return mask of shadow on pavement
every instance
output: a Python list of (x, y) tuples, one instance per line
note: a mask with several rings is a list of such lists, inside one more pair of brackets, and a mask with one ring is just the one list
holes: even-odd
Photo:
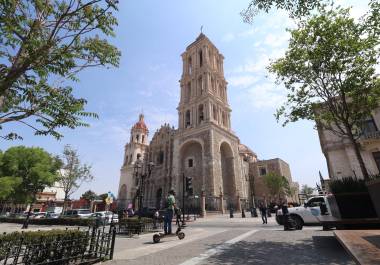
[(327, 265), (354, 265), (355, 263), (345, 251), (333, 236), (314, 236), (309, 239), (299, 240), (294, 243), (267, 241), (248, 242), (244, 241), (236, 243), (226, 250), (218, 254), (212, 256), (207, 260), (207, 264), (232, 264), (279, 265), (299, 265), (304, 264)]

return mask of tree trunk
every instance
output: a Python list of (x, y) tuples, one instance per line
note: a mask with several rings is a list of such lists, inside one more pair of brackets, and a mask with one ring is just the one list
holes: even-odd
[(364, 180), (369, 180), (369, 177), (367, 169), (366, 169), (364, 161), (360, 151), (360, 145), (355, 139), (349, 127), (346, 126), (346, 129), (350, 140), (354, 148), (355, 154), (360, 166), (361, 171), (364, 178)]

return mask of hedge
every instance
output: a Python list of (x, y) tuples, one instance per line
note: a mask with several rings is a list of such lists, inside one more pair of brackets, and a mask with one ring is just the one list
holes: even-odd
[(47, 231), (16, 232), (0, 235), (0, 261), (6, 258), (17, 259), (22, 258), (22, 264), (34, 264), (54, 260), (59, 262), (54, 264), (61, 264), (66, 259), (83, 255), (86, 251), (89, 240), (89, 235), (87, 231), (73, 230), (51, 230)]
[[(75, 226), (93, 226), (95, 223), (95, 219), (90, 218), (86, 219), (82, 218), (65, 218), (47, 219), (44, 218), (40, 219), (29, 219), (29, 224), (40, 225), (54, 225)], [(15, 218), (4, 217), (0, 217), (0, 223), (14, 223), (23, 224), (25, 221), (25, 219)]]

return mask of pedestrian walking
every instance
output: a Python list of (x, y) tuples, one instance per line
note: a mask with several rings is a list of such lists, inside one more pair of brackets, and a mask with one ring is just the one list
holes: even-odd
[(281, 208), (283, 216), (284, 230), (285, 231), (291, 230), (290, 218), (287, 204), (285, 200), (282, 203)]
[(179, 228), (180, 224), (180, 223), (182, 220), (181, 221), (182, 212), (180, 208), (176, 208), (175, 210), (176, 218), (176, 224)]
[(266, 205), (262, 202), (261, 201), (259, 207), (263, 223), (263, 224), (267, 224), (267, 209)]
[(164, 231), (165, 235), (170, 234), (172, 234), (172, 221), (174, 213), (175, 207), (176, 209), (175, 198), (175, 194), (174, 190), (170, 190), (167, 197), (166, 202), (164, 222)]
[(160, 211), (156, 210), (153, 217), (153, 228), (156, 229), (157, 229), (157, 222), (159, 218), (159, 212)]

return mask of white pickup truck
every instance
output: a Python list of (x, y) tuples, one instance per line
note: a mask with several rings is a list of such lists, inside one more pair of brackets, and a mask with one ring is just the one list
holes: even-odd
[[(323, 204), (326, 206), (326, 213), (327, 215), (331, 214), (330, 207), (325, 196), (316, 196), (312, 197), (305, 202), (303, 206), (297, 207), (288, 208), (289, 214), (294, 221), (297, 229), (301, 230), (304, 225), (321, 225), (316, 217), (321, 215), (321, 209), (320, 205)], [(277, 211), (276, 220), (279, 225), (283, 225), (283, 215), (281, 209)]]

